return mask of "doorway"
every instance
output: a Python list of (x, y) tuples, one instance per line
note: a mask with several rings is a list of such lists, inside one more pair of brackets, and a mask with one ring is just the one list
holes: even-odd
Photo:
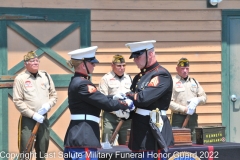
[(226, 126), (226, 135), (227, 141), (234, 142), (240, 142), (240, 126), (239, 124), (240, 118), (240, 73), (239, 75), (240, 69), (240, 31), (239, 33), (240, 27), (240, 10), (223, 10), (222, 13), (222, 118), (223, 126)]

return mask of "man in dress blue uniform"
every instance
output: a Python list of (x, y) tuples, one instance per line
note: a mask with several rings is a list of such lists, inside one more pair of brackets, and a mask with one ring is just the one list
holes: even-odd
[(130, 58), (133, 58), (135, 63), (140, 70), (140, 73), (135, 76), (133, 80), (131, 87), (131, 92), (126, 93), (126, 96), (133, 100), (134, 104), (136, 108), (135, 112), (131, 112), (130, 118), (132, 118), (132, 123), (129, 144), (129, 148), (134, 152), (144, 152), (144, 157), (141, 159), (154, 159), (154, 157), (147, 156), (148, 152), (161, 152), (161, 147), (155, 143), (156, 141), (152, 132), (149, 124), (150, 118), (149, 113), (153, 110), (159, 109), (161, 112), (161, 117), (163, 121), (163, 127), (161, 131), (163, 137), (168, 147), (169, 146), (173, 145), (173, 138), (172, 129), (170, 123), (166, 114), (166, 110), (168, 110), (171, 99), (172, 93), (172, 88), (173, 84), (171, 76), (167, 69), (163, 67), (157, 62), (153, 43), (155, 43), (155, 40), (151, 40), (149, 41), (144, 41), (140, 42), (128, 43), (125, 45), (132, 51)]
[[(72, 58), (68, 62), (69, 67), (74, 67), (75, 72), (73, 77), (71, 79), (68, 90), (68, 96), (69, 108), (71, 115), (71, 120), (64, 139), (64, 158), (67, 160), (94, 160), (98, 159), (97, 154), (97, 148), (101, 148), (100, 141), (99, 120), (100, 120), (99, 116), (102, 109), (109, 112), (113, 111), (126, 110), (132, 110), (133, 104), (132, 100), (128, 99), (123, 101), (119, 100), (115, 100), (119, 95), (110, 96), (108, 97), (103, 94), (97, 90), (96, 86), (90, 81), (89, 75), (93, 72), (95, 65), (98, 61), (95, 57), (95, 53), (98, 47), (96, 46), (75, 50), (68, 53)], [(128, 112), (119, 112), (123, 114)]]

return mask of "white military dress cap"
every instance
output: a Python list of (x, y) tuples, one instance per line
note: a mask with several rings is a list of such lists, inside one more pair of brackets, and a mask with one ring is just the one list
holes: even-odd
[(155, 40), (147, 40), (149, 41), (144, 41), (129, 43), (128, 43), (124, 45), (130, 49), (132, 53), (130, 57), (130, 59), (132, 58), (136, 58), (141, 55), (148, 50), (154, 48), (153, 42), (154, 43), (157, 41)]
[(97, 46), (93, 46), (91, 47), (78, 49), (70, 52), (67, 54), (71, 56), (71, 59), (79, 60), (83, 60), (88, 61), (92, 63), (99, 63), (99, 62), (95, 57), (96, 51), (98, 48)]

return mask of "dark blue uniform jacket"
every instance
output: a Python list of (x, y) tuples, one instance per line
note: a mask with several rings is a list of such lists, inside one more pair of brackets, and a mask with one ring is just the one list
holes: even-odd
[[(69, 109), (71, 114), (85, 114), (94, 116), (99, 117), (101, 110), (102, 109), (109, 112), (118, 110), (120, 109), (124, 110), (128, 109), (127, 104), (120, 101), (112, 100), (112, 98), (106, 96), (99, 92), (92, 82), (88, 81), (86, 75), (75, 72), (74, 76), (71, 79), (68, 90), (68, 97)], [(85, 120), (71, 120), (64, 139), (64, 146), (71, 148), (101, 148), (100, 141), (100, 137), (99, 124), (93, 121)]]
[[(157, 108), (160, 110), (168, 110), (171, 99), (172, 93), (173, 82), (170, 73), (156, 62), (156, 63), (149, 67), (143, 70), (138, 74), (134, 77), (133, 82), (131, 87), (131, 91), (135, 93), (135, 98), (132, 97), (135, 107), (147, 110), (154, 110)], [(129, 148), (134, 151), (145, 150), (155, 150), (155, 140), (151, 131), (150, 125), (149, 124), (150, 116), (145, 116), (132, 112), (130, 117), (132, 118), (132, 122), (130, 138), (129, 143)], [(161, 116), (164, 122), (164, 126), (162, 130), (162, 134), (168, 146), (173, 145), (173, 140), (172, 129), (169, 121), (167, 116)]]

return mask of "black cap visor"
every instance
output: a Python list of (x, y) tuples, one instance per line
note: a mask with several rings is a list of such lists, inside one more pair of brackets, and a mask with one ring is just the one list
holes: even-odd
[(133, 52), (132, 52), (130, 57), (128, 58), (130, 59), (139, 57), (141, 55), (147, 51), (148, 50), (144, 49), (139, 51)]
[(91, 58), (77, 59), (72, 58), (72, 59), (77, 60), (84, 60), (91, 63), (99, 63), (99, 62), (95, 57), (91, 57)]
[(84, 58), (84, 60), (92, 63), (99, 63), (99, 61), (94, 57), (90, 57), (92, 58)]

